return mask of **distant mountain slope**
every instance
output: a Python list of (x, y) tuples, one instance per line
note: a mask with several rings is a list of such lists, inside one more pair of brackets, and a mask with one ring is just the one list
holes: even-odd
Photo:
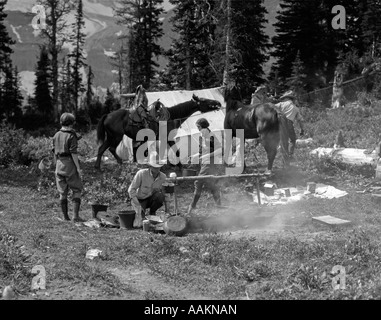
[[(87, 63), (92, 66), (95, 77), (94, 82), (96, 86), (100, 86), (104, 88), (110, 87), (112, 83), (116, 81), (115, 69), (113, 72), (110, 62), (110, 57), (118, 48), (118, 38), (126, 28), (117, 24), (116, 20), (113, 16), (118, 1), (114, 0), (83, 0), (84, 7), (85, 27), (85, 31), (87, 35), (85, 50), (87, 53)], [(22, 77), (26, 76), (22, 81), (25, 88), (24, 94), (33, 92), (32, 84), (33, 74), (37, 60), (39, 51), (39, 47), (43, 42), (31, 25), (34, 15), (30, 10), (37, 1), (29, 0), (9, 0), (6, 9), (7, 17), (5, 23), (10, 36), (17, 42), (14, 48), (13, 61), (18, 67)], [(164, 8), (168, 10), (163, 17), (163, 28), (165, 33), (159, 43), (165, 49), (169, 49), (172, 39), (177, 36), (171, 29), (171, 24), (168, 19), (173, 16), (172, 5), (169, 4), (169, 0), (165, 0)], [(265, 5), (269, 13), (268, 14), (269, 23), (266, 27), (266, 33), (272, 37), (274, 34), (273, 22), (275, 21), (276, 9), (281, 0), (265, 0)], [(158, 62), (161, 69), (165, 66), (166, 60), (161, 56)], [(68, 19), (69, 24), (74, 21), (74, 13), (71, 13)]]

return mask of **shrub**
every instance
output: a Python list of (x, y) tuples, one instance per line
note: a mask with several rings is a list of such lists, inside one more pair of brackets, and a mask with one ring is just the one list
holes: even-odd
[(21, 156), (22, 155), (21, 151), (22, 145), (25, 143), (24, 132), (22, 129), (13, 129), (4, 124), (0, 124), (0, 165), (6, 166), (20, 162)]
[(29, 137), (25, 144), (22, 147), (22, 154), (24, 162), (28, 164), (32, 162), (38, 161), (43, 158), (47, 156), (50, 160), (53, 158), (52, 149), (53, 148), (52, 143), (52, 139), (44, 137), (37, 138)]

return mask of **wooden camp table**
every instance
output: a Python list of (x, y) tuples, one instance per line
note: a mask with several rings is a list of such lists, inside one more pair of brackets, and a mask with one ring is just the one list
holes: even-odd
[(261, 205), (260, 193), (259, 184), (259, 178), (264, 177), (269, 177), (269, 175), (265, 175), (264, 173), (256, 173), (255, 174), (251, 174), (229, 175), (224, 175), (216, 176), (212, 175), (194, 176), (180, 177), (170, 178), (166, 178), (167, 181), (175, 184), (174, 196), (175, 198), (175, 209), (176, 215), (178, 212), (177, 203), (176, 188), (177, 182), (184, 181), (191, 181), (209, 179), (217, 179), (215, 180), (230, 178), (247, 178), (252, 177), (256, 178), (256, 188), (258, 200), (258, 204)]

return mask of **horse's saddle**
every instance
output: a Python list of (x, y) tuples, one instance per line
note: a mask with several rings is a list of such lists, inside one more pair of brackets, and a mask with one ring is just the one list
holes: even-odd
[(130, 109), (129, 118), (131, 125), (146, 127), (147, 127), (148, 123), (148, 115), (146, 111), (143, 107), (144, 106), (139, 106), (135, 109)]

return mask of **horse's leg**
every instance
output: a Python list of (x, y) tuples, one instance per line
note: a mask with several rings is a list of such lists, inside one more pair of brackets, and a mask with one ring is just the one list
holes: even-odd
[(100, 170), (101, 159), (104, 152), (110, 147), (110, 143), (107, 138), (106, 139), (103, 143), (99, 148), (98, 150), (97, 159), (95, 163), (95, 168), (99, 170)]
[[(243, 169), (242, 173), (246, 173), (247, 169), (247, 167), (245, 159), (245, 150), (243, 149), (242, 156), (243, 154), (243, 159), (240, 160), (243, 162), (241, 162), (243, 165)], [(240, 149), (241, 148), (245, 148), (246, 143), (246, 139), (244, 139), (243, 142), (243, 146), (240, 145)], [(239, 154), (240, 156), (241, 152), (239, 149), (240, 153), (237, 153), (237, 155)]]
[(136, 155), (138, 147), (137, 146), (133, 146), (133, 160), (135, 164), (137, 162), (137, 158)]
[(223, 145), (224, 151), (223, 156), (225, 166), (226, 165), (231, 165), (232, 159), (233, 158), (229, 155), (232, 149), (233, 136), (234, 137), (233, 133), (231, 129), (225, 129), (224, 132), (224, 147)]
[(262, 136), (263, 145), (267, 154), (268, 162), (268, 164), (267, 169), (265, 173), (267, 174), (271, 174), (274, 160), (275, 160), (277, 149), (279, 142), (279, 132), (270, 132)]
[(118, 164), (122, 165), (123, 164), (123, 160), (116, 154), (116, 147), (112, 146), (111, 147), (110, 145), (109, 150), (115, 158), (117, 160)]
[(279, 118), (280, 139), (280, 147), (282, 156), (282, 160), (283, 166), (288, 166), (289, 162), (290, 162), (289, 147), (289, 139), (288, 122), (287, 118), (283, 115), (282, 114)]

